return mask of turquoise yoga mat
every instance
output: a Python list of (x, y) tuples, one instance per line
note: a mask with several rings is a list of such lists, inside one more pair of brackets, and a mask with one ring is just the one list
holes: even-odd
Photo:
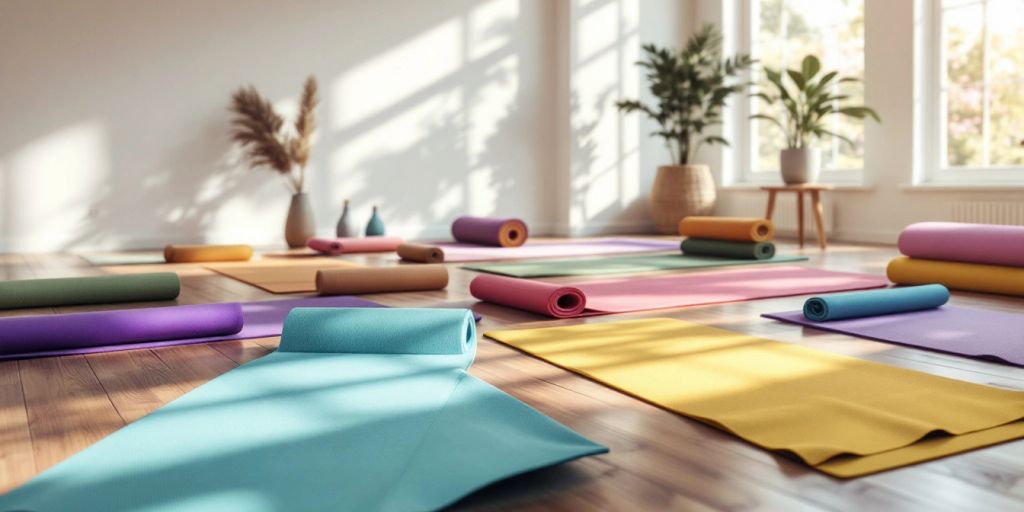
[(193, 512), (331, 510), (436, 510), (489, 483), (531, 470), (608, 451), (468, 373), (477, 346), (474, 319), (468, 310), (432, 309), (297, 308), (288, 315), (277, 352), (234, 369), (105, 438), (0, 498), (0, 510), (65, 511), (103, 511), (148, 510)]
[(755, 264), (806, 261), (808, 257), (798, 256), (778, 255), (765, 259), (734, 259), (710, 256), (683, 255), (677, 252), (670, 254), (638, 255), (583, 259), (536, 260), (530, 261), (465, 265), (463, 268), (500, 275), (523, 278), (565, 276), (579, 276), (609, 274), (624, 274), (665, 270), (705, 268), (712, 267)]
[(918, 311), (937, 308), (949, 301), (950, 294), (947, 288), (938, 284), (844, 293), (809, 298), (804, 302), (803, 313), (806, 319), (816, 321), (830, 321)]

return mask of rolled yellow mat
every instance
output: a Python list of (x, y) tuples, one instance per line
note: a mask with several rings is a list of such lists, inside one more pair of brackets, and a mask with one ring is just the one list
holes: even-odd
[(444, 261), (444, 253), (441, 247), (423, 244), (407, 243), (400, 244), (395, 252), (404, 260), (425, 263), (440, 263)]
[(771, 240), (774, 236), (774, 227), (771, 221), (761, 218), (738, 218), (722, 217), (690, 216), (682, 219), (679, 224), (679, 234), (694, 238), (741, 241), (746, 242), (760, 242)]
[(1024, 268), (970, 263), (909, 258), (905, 256), (899, 256), (890, 261), (887, 268), (887, 276), (893, 283), (914, 285), (938, 283), (952, 289), (988, 293), (1024, 296)]
[(343, 295), (377, 293), (437, 290), (444, 289), (448, 282), (448, 271), (444, 265), (423, 265), (418, 266), (383, 267), (371, 268), (343, 268), (318, 270), (316, 276), (316, 290), (319, 295)]
[(254, 250), (248, 245), (167, 245), (164, 250), (165, 262), (174, 263), (212, 262), (229, 261), (245, 261), (251, 259)]

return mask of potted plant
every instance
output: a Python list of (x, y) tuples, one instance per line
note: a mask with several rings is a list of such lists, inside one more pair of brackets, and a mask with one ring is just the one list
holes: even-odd
[(300, 100), (299, 111), (293, 123), (293, 133), (288, 133), (285, 129), (284, 119), (275, 111), (271, 103), (260, 95), (253, 86), (242, 87), (233, 94), (230, 110), (236, 115), (232, 121), (232, 139), (241, 145), (252, 168), (266, 167), (282, 175), (293, 193), (285, 226), (285, 237), (289, 247), (302, 247), (310, 237), (315, 236), (315, 225), (312, 208), (305, 190), (305, 173), (312, 145), (312, 137), (316, 127), (314, 111), (319, 101), (315, 77), (309, 76), (305, 82)]
[(652, 189), (651, 208), (658, 232), (665, 234), (677, 234), (678, 222), (685, 216), (708, 214), (713, 210), (716, 195), (714, 179), (708, 166), (691, 164), (696, 152), (704, 144), (728, 144), (727, 140), (718, 135), (703, 135), (708, 128), (721, 124), (722, 110), (729, 96), (743, 90), (745, 83), (731, 81), (754, 62), (748, 55), (738, 55), (725, 59), (721, 57), (722, 35), (709, 23), (693, 35), (682, 50), (676, 51), (649, 44), (642, 46), (645, 58), (636, 65), (646, 68), (650, 91), (657, 103), (651, 106), (637, 100), (618, 101), (617, 106), (623, 112), (642, 112), (659, 124), (660, 129), (651, 134), (663, 138), (671, 156), (672, 164), (659, 167)]
[[(766, 120), (778, 126), (785, 137), (787, 147), (780, 152), (780, 169), (783, 181), (787, 184), (814, 183), (820, 174), (820, 150), (809, 145), (818, 137), (833, 136), (853, 146), (852, 140), (825, 127), (824, 120), (830, 115), (842, 115), (858, 119), (869, 117), (880, 123), (880, 118), (874, 110), (863, 105), (849, 105), (845, 103), (849, 96), (835, 91), (837, 84), (860, 81), (853, 77), (839, 77), (837, 70), (819, 75), (821, 65), (819, 59), (812, 54), (803, 58), (800, 69), (775, 70), (765, 67), (765, 78), (774, 89), (774, 93), (756, 92), (752, 96), (761, 98), (770, 105), (781, 105), (775, 117), (765, 114), (755, 114), (750, 118)], [(791, 90), (786, 83), (786, 76), (793, 85)]]

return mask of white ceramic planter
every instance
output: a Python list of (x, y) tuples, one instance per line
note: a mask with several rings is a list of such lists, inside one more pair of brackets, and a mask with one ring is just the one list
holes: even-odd
[(820, 175), (821, 167), (821, 160), (820, 151), (815, 148), (798, 148), (794, 149), (785, 149), (780, 152), (780, 168), (783, 181), (787, 184), (796, 184), (813, 183), (817, 181)]

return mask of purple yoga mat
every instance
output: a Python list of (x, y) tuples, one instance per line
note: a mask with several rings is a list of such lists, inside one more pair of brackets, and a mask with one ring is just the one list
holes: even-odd
[(474, 244), (499, 247), (519, 247), (528, 239), (528, 229), (526, 224), (519, 219), (509, 218), (492, 218), (464, 216), (458, 218), (452, 223), (451, 230), (454, 239), (460, 242)]
[(958, 223), (947, 222), (923, 222), (910, 225), (901, 232), (898, 242), (900, 253), (913, 258), (954, 261), (1009, 266), (1024, 266), (1024, 226), (1016, 226)]
[(806, 319), (801, 311), (762, 314), (764, 317), (823, 330), (977, 358), (991, 359), (1019, 366), (1024, 366), (1024, 315), (1005, 312), (944, 306), (939, 308), (921, 311), (845, 320), (817, 322)]
[(280, 335), (284, 319), (294, 307), (385, 307), (378, 303), (350, 296), (328, 296), (258, 302), (193, 305), (119, 310), (96, 312), (0, 318), (0, 360), (105, 352), (276, 336)]
[(489, 247), (453, 242), (444, 242), (435, 244), (443, 249), (446, 262), (494, 261), (494, 260), (596, 256), (612, 254), (646, 252), (679, 251), (679, 241), (610, 239), (590, 241), (546, 243), (528, 243), (519, 247)]

